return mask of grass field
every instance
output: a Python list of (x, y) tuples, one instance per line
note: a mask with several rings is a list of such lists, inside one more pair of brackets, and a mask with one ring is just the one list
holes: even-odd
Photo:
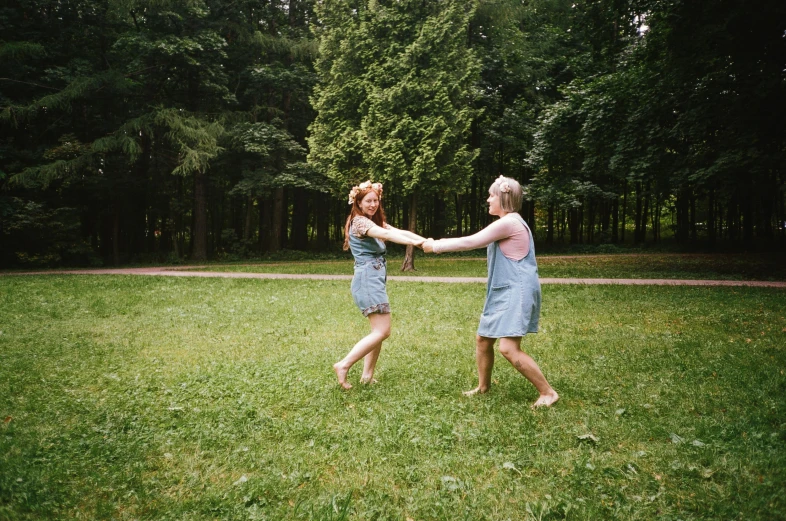
[[(740, 280), (786, 280), (786, 254), (736, 254), (714, 255), (688, 254), (645, 254), (632, 255), (537, 256), (540, 277), (577, 278), (642, 278)], [(487, 268), (483, 250), (478, 250), (479, 257), (459, 257), (426, 255), (419, 252), (416, 257), (416, 272), (401, 272), (400, 268), (403, 258), (394, 254), (389, 260), (389, 273), (394, 275), (485, 277)], [(298, 262), (269, 262), (209, 265), (199, 270), (282, 273), (352, 274), (352, 261), (348, 259)]]
[(536, 391), (498, 355), (491, 393), (470, 399), (460, 393), (476, 384), (473, 337), (484, 294), (483, 284), (389, 283), (394, 329), (381, 354), (374, 387), (358, 386), (359, 366), (350, 373), (353, 390), (341, 391), (330, 368), (367, 329), (367, 323), (353, 306), (347, 281), (250, 280), (105, 276), (18, 276), (0, 278), (0, 519), (313, 520), (597, 520), (764, 520), (786, 519), (786, 294), (778, 289), (678, 287), (544, 286), (541, 332), (523, 341), (562, 398), (551, 410), (529, 410)]

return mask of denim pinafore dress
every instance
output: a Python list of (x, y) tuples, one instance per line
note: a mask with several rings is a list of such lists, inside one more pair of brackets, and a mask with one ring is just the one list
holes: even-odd
[(526, 256), (518, 261), (507, 258), (500, 249), (498, 241), (487, 246), (488, 280), (486, 299), (477, 334), (489, 338), (521, 337), (528, 333), (537, 333), (541, 304), (541, 292), (532, 234), (528, 226), (521, 216), (517, 214), (518, 219), (526, 227), (529, 234), (529, 250)]
[(383, 241), (369, 236), (356, 237), (350, 228), (349, 239), (349, 246), (355, 261), (354, 266), (354, 274), (351, 285), (351, 291), (354, 301), (365, 317), (373, 313), (390, 313), (389, 299), (386, 290), (386, 248)]

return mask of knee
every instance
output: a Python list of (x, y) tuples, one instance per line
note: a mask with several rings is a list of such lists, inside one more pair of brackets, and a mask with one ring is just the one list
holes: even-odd
[(499, 348), (500, 352), (506, 359), (510, 360), (519, 350), (515, 345), (511, 345), (506, 343), (501, 343)]
[(493, 352), (494, 342), (495, 344), (495, 339), (484, 337), (476, 334), (476, 348), (478, 351), (489, 352)]
[(375, 328), (376, 333), (380, 336), (382, 340), (388, 339), (391, 334), (391, 330), (390, 326), (388, 326), (386, 327)]

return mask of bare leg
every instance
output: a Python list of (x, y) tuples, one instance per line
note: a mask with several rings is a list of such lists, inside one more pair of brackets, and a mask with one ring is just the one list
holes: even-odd
[(372, 384), (377, 382), (377, 380), (373, 378), (377, 360), (381, 351), (381, 342), (378, 347), (367, 354), (364, 358), (364, 366), (362, 376), (360, 380), (361, 384)]
[(540, 394), (539, 398), (533, 403), (532, 407), (550, 406), (558, 400), (559, 396), (547, 381), (536, 362), (528, 355), (520, 350), (521, 337), (500, 338), (500, 351), (511, 364), (525, 377), (534, 385)]
[(478, 335), (476, 338), (476, 360), (478, 371), (479, 384), (476, 388), (462, 393), (466, 396), (471, 396), (478, 393), (485, 393), (490, 389), (492, 371), (494, 362), (494, 351), (493, 349), (496, 339), (492, 338), (484, 337)]
[[(355, 344), (348, 354), (341, 360), (333, 365), (340, 384), (345, 389), (349, 389), (353, 386), (346, 381), (347, 374), (349, 370), (355, 363), (368, 354), (375, 350), (380, 351), (382, 342), (390, 336), (390, 327), (391, 321), (390, 314), (374, 313), (368, 316), (372, 331)], [(379, 352), (373, 360), (375, 365)]]

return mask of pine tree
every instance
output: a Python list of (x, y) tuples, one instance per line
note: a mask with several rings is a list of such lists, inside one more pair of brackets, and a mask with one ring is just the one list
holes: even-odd
[[(408, 198), (409, 211), (408, 228), (415, 232), (417, 223), (418, 194), (466, 189), (476, 152), (469, 147), (467, 139), (471, 122), (478, 115), (473, 106), (473, 86), (479, 76), (479, 62), (468, 45), (468, 26), (473, 10), (473, 4), (459, 1), (370, 1), (363, 2), (328, 1), (321, 5), (320, 54), (316, 67), (320, 82), (315, 90), (313, 102), (318, 114), (311, 128), (309, 160), (331, 178), (339, 191), (368, 178), (385, 183), (389, 189)], [(408, 247), (402, 270), (414, 269), (412, 248)]]

